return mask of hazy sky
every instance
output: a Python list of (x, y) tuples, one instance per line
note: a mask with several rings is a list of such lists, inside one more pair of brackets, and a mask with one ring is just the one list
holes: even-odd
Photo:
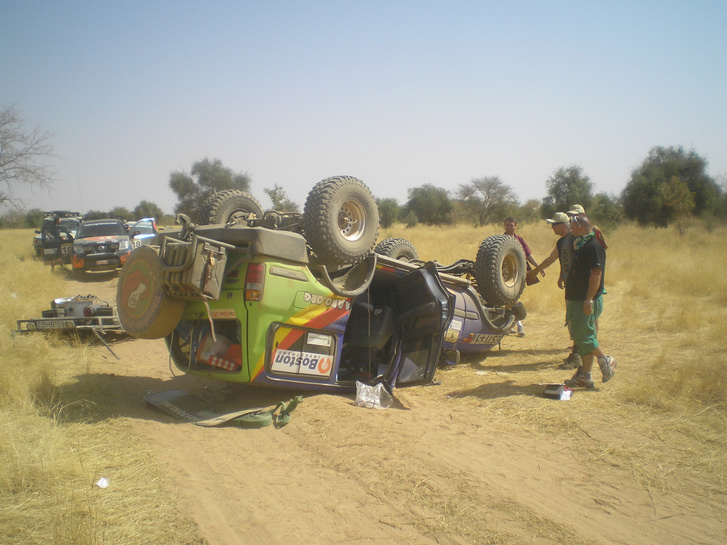
[(313, 1), (64, 1), (4, 0), (0, 5), (0, 108), (15, 104), (28, 125), (52, 132), (57, 180), (50, 192), (23, 193), (27, 208), (100, 210), (152, 201), (170, 214), (177, 199), (167, 187), (171, 171), (188, 171), (200, 158), (219, 158), (226, 167), (252, 176), (251, 193), (269, 207), (264, 189), (279, 183), (291, 199), (302, 205), (310, 188), (321, 179), (342, 173), (362, 179), (377, 197), (406, 201), (408, 189), (429, 184), (452, 191), (478, 177), (499, 176), (522, 200), (546, 196), (546, 181), (557, 168), (577, 163), (593, 181), (596, 192), (621, 193), (633, 170), (655, 145), (691, 148), (709, 161), (709, 175), (727, 174), (727, 2), (723, 0), (659, 1)]

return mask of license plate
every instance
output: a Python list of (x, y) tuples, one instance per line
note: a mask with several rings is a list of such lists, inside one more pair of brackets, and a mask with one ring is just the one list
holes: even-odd
[(107, 265), (111, 263), (111, 261), (109, 260), (97, 260), (95, 263), (99, 265)]
[(36, 329), (66, 329), (66, 321), (58, 320), (59, 321), (51, 320), (41, 320), (34, 322)]

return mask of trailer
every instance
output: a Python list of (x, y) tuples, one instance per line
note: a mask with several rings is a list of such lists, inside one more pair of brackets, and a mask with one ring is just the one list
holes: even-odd
[(42, 311), (40, 318), (17, 320), (17, 333), (23, 333), (39, 331), (54, 331), (84, 330), (114, 333), (124, 333), (115, 307), (106, 302), (100, 300), (94, 295), (79, 295), (72, 297), (55, 299), (50, 303), (51, 309)]

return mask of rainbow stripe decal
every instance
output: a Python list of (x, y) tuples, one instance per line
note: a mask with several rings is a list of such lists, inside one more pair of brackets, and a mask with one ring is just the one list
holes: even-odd
[[(304, 310), (294, 315), (282, 324), (294, 327), (277, 343), (276, 350), (287, 350), (309, 330), (327, 330), (331, 333), (343, 332), (350, 310), (350, 300), (331, 297), (325, 297), (317, 304), (312, 301), (310, 306)], [(265, 352), (262, 352), (251, 374), (251, 382), (257, 380), (264, 370), (265, 358)]]

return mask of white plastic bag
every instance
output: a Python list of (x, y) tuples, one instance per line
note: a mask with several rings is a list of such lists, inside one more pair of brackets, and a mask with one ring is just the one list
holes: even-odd
[(356, 383), (356, 405), (367, 408), (373, 408), (381, 410), (389, 408), (393, 403), (393, 398), (381, 382), (375, 385), (368, 385), (358, 381)]

